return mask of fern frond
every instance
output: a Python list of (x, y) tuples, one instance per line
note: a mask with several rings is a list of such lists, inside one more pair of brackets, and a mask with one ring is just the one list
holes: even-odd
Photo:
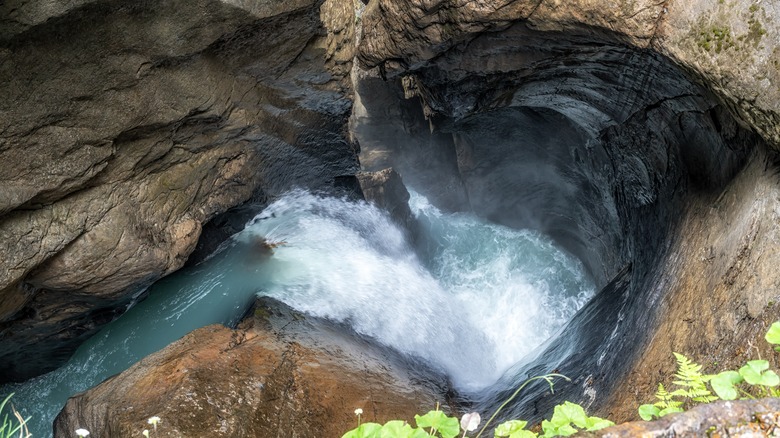
[(718, 399), (718, 397), (712, 394), (707, 388), (706, 383), (714, 377), (710, 375), (705, 375), (701, 373), (702, 366), (693, 362), (685, 356), (678, 353), (673, 353), (677, 361), (678, 369), (675, 376), (678, 380), (672, 381), (675, 385), (683, 387), (670, 393), (670, 396), (675, 396), (688, 398), (695, 402), (703, 403), (707, 403)]
[(681, 407), (683, 403), (680, 401), (674, 400), (674, 394), (668, 392), (663, 385), (664, 384), (659, 383), (657, 392), (656, 392), (655, 396), (659, 401), (653, 404), (662, 410), (669, 408), (676, 408)]

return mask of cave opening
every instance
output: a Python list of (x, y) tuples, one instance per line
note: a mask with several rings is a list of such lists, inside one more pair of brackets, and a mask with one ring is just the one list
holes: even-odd
[(555, 371), (571, 376), (574, 380), (557, 388), (555, 397), (546, 396), (544, 383), (527, 392), (504, 412), (505, 418), (540, 418), (561, 400), (578, 400), (592, 410), (604, 406), (612, 389), (628, 371), (659, 320), (659, 305), (671, 281), (663, 275), (665, 257), (686, 230), (679, 225), (691, 202), (718, 194), (743, 167), (760, 139), (742, 126), (714, 95), (662, 55), (597, 38), (533, 31), (520, 23), (500, 32), (484, 34), (415, 66), (386, 63), (377, 71), (358, 75), (351, 129), (361, 146), (361, 166), (369, 171), (393, 166), (406, 183), (444, 209), (472, 212), (490, 221), (517, 229), (534, 229), (546, 235), (583, 263), (599, 291), (565, 328), (474, 400), (481, 412), (492, 412), (526, 378)]

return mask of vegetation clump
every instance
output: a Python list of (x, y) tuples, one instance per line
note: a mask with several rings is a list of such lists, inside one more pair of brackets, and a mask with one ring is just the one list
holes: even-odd
[[(360, 423), (362, 408), (355, 411), (358, 418), (358, 427), (344, 434), (341, 438), (415, 438), (434, 437), (447, 438), (466, 437), (469, 432), (476, 431), (480, 422), (480, 416), (476, 412), (465, 414), (460, 421), (443, 413), (438, 407), (422, 416), (415, 415), (416, 428), (401, 420), (393, 420), (381, 425), (377, 423)], [(542, 434), (526, 429), (528, 422), (521, 420), (512, 420), (501, 423), (494, 429), (494, 438), (528, 438), (569, 436), (583, 430), (594, 431), (613, 425), (611, 421), (597, 417), (588, 416), (580, 405), (567, 401), (555, 407), (551, 420), (544, 420), (541, 425)], [(520, 391), (533, 381), (542, 380), (547, 382), (553, 391), (553, 378), (569, 379), (561, 374), (549, 374), (528, 379), (498, 408), (482, 427), (475, 437), (480, 438), (501, 410), (518, 395)]]
[[(774, 371), (769, 369), (769, 362), (765, 360), (751, 360), (737, 370), (727, 370), (714, 374), (701, 374), (702, 367), (681, 354), (674, 353), (677, 360), (678, 370), (675, 375), (676, 379), (673, 383), (678, 388), (671, 392), (667, 391), (662, 384), (658, 384), (658, 390), (655, 395), (657, 401), (652, 404), (645, 404), (639, 407), (638, 411), (641, 418), (647, 421), (689, 408), (696, 404), (707, 403), (717, 400), (734, 400), (738, 398), (780, 397), (780, 376)], [(764, 338), (774, 346), (775, 351), (780, 351), (780, 321), (773, 323)]]
[(700, 31), (698, 42), (698, 46), (708, 51), (713, 49), (717, 53), (735, 46), (735, 42), (731, 34), (731, 30), (727, 27), (711, 26), (713, 27)]
[[(697, 404), (708, 403), (718, 400), (734, 400), (738, 398), (780, 397), (780, 376), (769, 368), (769, 362), (765, 360), (751, 360), (738, 370), (728, 370), (715, 374), (703, 374), (701, 366), (680, 353), (674, 353), (677, 364), (677, 369), (672, 383), (675, 387), (671, 392), (659, 383), (655, 403), (641, 405), (638, 410), (639, 416), (647, 421), (690, 408)], [(358, 418), (358, 427), (344, 434), (341, 438), (414, 438), (435, 437), (446, 438), (467, 437), (468, 433), (476, 430), (480, 420), (478, 412), (464, 415), (460, 422), (440, 411), (438, 407), (424, 415), (415, 415), (416, 428), (401, 420), (392, 420), (383, 425), (376, 423), (361, 423), (362, 408), (355, 411)], [(581, 431), (593, 431), (614, 425), (610, 420), (588, 416), (583, 407), (577, 404), (566, 401), (554, 408), (552, 418), (541, 423), (541, 432), (526, 429), (528, 421), (512, 420), (500, 424), (493, 430), (494, 438), (528, 438), (569, 436)], [(553, 388), (553, 378), (570, 379), (559, 374), (548, 374), (527, 379), (492, 415), (474, 438), (480, 438), (496, 416), (526, 386), (534, 380), (544, 380)], [(780, 321), (773, 323), (764, 338), (780, 352)]]
[(13, 418), (9, 418), (8, 414), (4, 409), (13, 395), (11, 392), (0, 404), (0, 438), (9, 438), (13, 437), (24, 438), (29, 438), (30, 436), (26, 423), (30, 420), (22, 417), (17, 410), (11, 407)]

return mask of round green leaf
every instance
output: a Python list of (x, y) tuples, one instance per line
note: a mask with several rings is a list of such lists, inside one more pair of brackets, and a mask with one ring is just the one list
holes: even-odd
[(515, 432), (508, 436), (508, 438), (538, 438), (538, 434), (534, 432), (527, 430), (520, 430)]
[(436, 429), (443, 438), (455, 438), (460, 432), (460, 425), (458, 419), (446, 416), (442, 411), (435, 410), (429, 412), (423, 416), (416, 415), (415, 417), (416, 423), (418, 427)]
[(771, 344), (780, 344), (780, 320), (772, 324), (769, 329), (764, 338)]
[(746, 363), (746, 365), (739, 369), (739, 373), (744, 379), (748, 383), (752, 385), (775, 386), (780, 385), (780, 377), (774, 372), (768, 369), (770, 364), (765, 360), (754, 360)]
[(585, 428), (587, 423), (587, 416), (584, 410), (580, 405), (566, 401), (562, 405), (555, 406), (553, 415), (550, 421), (557, 427), (564, 425), (573, 424), (581, 428)]
[(494, 433), (495, 437), (509, 437), (514, 433), (524, 429), (527, 424), (527, 421), (516, 420), (506, 421), (507, 422), (502, 423), (496, 428)]
[(614, 425), (614, 422), (604, 419), (597, 417), (587, 417), (587, 423), (585, 429), (589, 431), (594, 431), (609, 427)]
[(569, 436), (574, 434), (578, 431), (574, 427), (569, 424), (565, 424), (558, 427), (555, 426), (551, 423), (546, 420), (542, 422), (542, 426), (544, 433), (544, 437)]
[(656, 417), (660, 417), (660, 409), (656, 406), (652, 404), (644, 404), (639, 407), (638, 412), (641, 418), (646, 421), (652, 421)]
[(738, 396), (738, 392), (735, 386), (743, 382), (742, 376), (737, 371), (723, 371), (710, 380), (710, 384), (712, 388), (719, 397), (724, 400), (735, 400)]
[(413, 433), (413, 429), (406, 422), (399, 420), (393, 420), (388, 422), (383, 425), (380, 434), (380, 438), (411, 438)]
[(342, 438), (381, 438), (380, 434), (382, 427), (380, 424), (374, 423), (364, 423), (357, 428), (350, 431), (343, 435)]

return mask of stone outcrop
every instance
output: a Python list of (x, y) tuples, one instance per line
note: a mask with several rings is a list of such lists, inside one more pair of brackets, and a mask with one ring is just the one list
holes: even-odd
[(609, 438), (634, 437), (655, 438), (668, 437), (691, 438), (707, 436), (714, 437), (748, 438), (770, 436), (775, 436), (780, 423), (780, 399), (762, 399), (727, 402), (720, 402), (698, 406), (684, 413), (669, 415), (653, 422), (629, 422), (590, 433), (585, 432), (574, 435), (578, 437), (598, 437)]
[(376, 172), (359, 172), (356, 176), (365, 200), (388, 212), (391, 218), (397, 223), (407, 229), (411, 229), (413, 222), (413, 217), (408, 203), (410, 196), (403, 182), (397, 172), (391, 168), (387, 168)]
[(780, 181), (777, 168), (763, 156), (757, 156), (724, 190), (691, 200), (686, 209), (679, 227), (680, 231), (665, 258), (657, 267), (662, 274), (665, 293), (657, 305), (657, 312), (663, 316), (647, 344), (641, 349), (631, 370), (607, 403), (607, 414), (619, 420), (636, 418), (636, 407), (651, 400), (654, 387), (660, 382), (669, 387), (676, 368), (672, 352), (680, 352), (704, 366), (704, 372), (715, 373), (727, 369), (737, 369), (750, 360), (761, 358), (768, 359), (774, 369), (780, 368), (780, 357), (763, 338), (772, 323), (780, 318), (778, 294), (780, 282), (776, 267), (780, 262), (780, 228)]
[(288, 2), (255, 1), (129, 2), (116, 0), (63, 2), (10, 0), (0, 6), (0, 229), (0, 381), (23, 379), (56, 367), (83, 340), (104, 323), (115, 317), (153, 281), (181, 267), (198, 243), (204, 224), (232, 207), (248, 201), (259, 203), (294, 186), (327, 187), (337, 175), (352, 174), (358, 169), (352, 143), (343, 135), (351, 107), (348, 75), (353, 54), (354, 8), (349, 2), (299, 0)]
[(54, 437), (70, 437), (76, 428), (85, 428), (96, 436), (140, 436), (143, 429), (149, 429), (146, 419), (155, 415), (162, 419), (156, 436), (187, 437), (336, 437), (356, 426), (355, 408), (363, 409), (363, 421), (383, 422), (397, 418), (413, 418), (415, 413), (426, 412), (438, 402), (446, 402), (446, 381), (419, 365), (414, 375), (403, 358), (330, 322), (295, 312), (283, 304), (267, 298), (260, 298), (251, 313), (236, 331), (220, 326), (210, 326), (195, 331), (98, 386), (70, 399), (55, 421)]
[[(363, 65), (370, 67), (379, 66), (387, 72), (398, 74), (414, 71), (453, 47), (470, 45), (478, 35), (503, 30), (518, 23), (541, 33), (565, 33), (567, 39), (601, 40), (653, 51), (668, 57), (718, 95), (721, 101), (745, 123), (755, 129), (776, 147), (780, 147), (780, 18), (780, 6), (772, 2), (712, 2), (707, 0), (637, 1), (621, 0), (609, 3), (597, 0), (513, 0), (465, 2), (453, 0), (409, 1), (378, 0), (370, 2), (363, 16), (363, 36), (358, 55)], [(502, 70), (501, 59), (481, 65), (484, 72)], [(521, 60), (529, 67), (540, 59), (529, 51)]]

